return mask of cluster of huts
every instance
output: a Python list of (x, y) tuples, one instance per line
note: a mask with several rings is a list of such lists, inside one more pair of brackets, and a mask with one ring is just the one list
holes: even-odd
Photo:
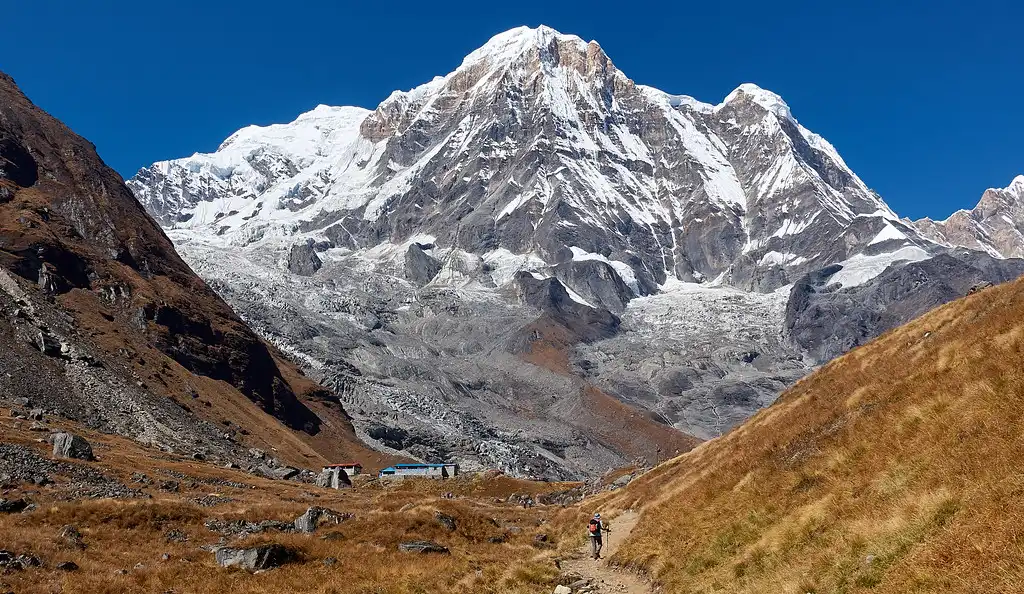
[[(437, 479), (452, 478), (459, 474), (459, 464), (413, 463), (403, 463), (387, 467), (380, 471), (378, 475), (381, 479), (412, 477), (433, 478)], [(321, 487), (339, 489), (351, 486), (353, 477), (362, 474), (363, 467), (357, 463), (344, 463), (325, 466), (317, 479), (317, 485)]]

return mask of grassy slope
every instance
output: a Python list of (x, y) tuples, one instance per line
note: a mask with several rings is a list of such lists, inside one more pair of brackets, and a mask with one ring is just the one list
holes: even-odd
[(1024, 282), (1016, 281), (949, 304), (837, 360), (793, 387), (779, 401), (733, 432), (655, 469), (601, 504), (607, 507), (644, 506), (645, 512), (632, 539), (613, 561), (646, 571), (669, 592), (1018, 592), (1024, 589), (1024, 399)]
[[(143, 490), (149, 499), (64, 501), (66, 476), (52, 475), (55, 484), (42, 487), (24, 484), (0, 492), (6, 498), (26, 497), (39, 508), (22, 514), (0, 514), (0, 548), (36, 555), (44, 561), (44, 567), (0, 574), (0, 592), (36, 593), (53, 592), (113, 593), (134, 592), (233, 592), (238, 594), (287, 592), (401, 594), (436, 592), (493, 593), (529, 593), (550, 590), (558, 573), (555, 562), (559, 540), (546, 522), (560, 507), (524, 508), (506, 501), (511, 493), (539, 493), (564, 489), (573, 485), (519, 481), (499, 474), (445, 481), (411, 480), (386, 486), (358, 481), (358, 488), (337, 492), (294, 482), (273, 481), (154, 450), (127, 439), (91, 432), (67, 422), (55, 422), (55, 426), (80, 432), (93, 443), (98, 462), (68, 462), (89, 467)], [(260, 575), (217, 567), (213, 554), (199, 547), (218, 543), (219, 536), (204, 526), (206, 519), (292, 520), (314, 505), (354, 514), (354, 518), (311, 535), (270, 533), (228, 543), (234, 546), (269, 541), (289, 545), (301, 552), (300, 561)], [(46, 445), (35, 442), (39, 435), (13, 419), (0, 417), (0, 441), (30, 447), (49, 458)], [(397, 543), (420, 539), (432, 539), (452, 549), (449, 556), (399, 553)], [(156, 482), (178, 479), (182, 491), (171, 493), (134, 482), (131, 476), (140, 470)], [(57, 535), (67, 523), (76, 526), (84, 536), (85, 550), (64, 546)], [(457, 519), (457, 531), (448, 533), (433, 517), (437, 509)], [(215, 494), (231, 499), (213, 507), (201, 507), (195, 499)], [(82, 568), (73, 574), (57, 571), (56, 563), (72, 560)], [(188, 535), (188, 542), (171, 542), (164, 536), (173, 529)], [(535, 543), (535, 535), (551, 532), (550, 543)], [(507, 533), (508, 542), (492, 543), (489, 538)], [(341, 535), (331, 541), (320, 538), (329, 532)], [(330, 556), (339, 560), (332, 566), (323, 563)], [(225, 480), (245, 486), (213, 484)], [(174, 472), (186, 474), (190, 479), (174, 478)]]

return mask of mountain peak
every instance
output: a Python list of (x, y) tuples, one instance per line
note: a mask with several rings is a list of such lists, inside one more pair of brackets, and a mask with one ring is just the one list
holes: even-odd
[(1019, 199), (1020, 198), (1024, 199), (1024, 175), (1019, 175), (1014, 178), (1010, 184), (1005, 190), (1012, 193), (1017, 195)]
[(486, 60), (495, 63), (514, 60), (530, 47), (546, 47), (553, 41), (559, 41), (579, 45), (581, 49), (586, 47), (588, 43), (578, 36), (565, 34), (545, 25), (533, 28), (523, 25), (495, 35), (482, 46), (468, 55), (462, 63), (462, 67), (467, 67)]
[(753, 83), (743, 83), (729, 94), (717, 108), (720, 109), (727, 105), (744, 98), (749, 100), (766, 110), (776, 115), (787, 119), (794, 120), (792, 113), (787, 103), (777, 94), (769, 90), (763, 88)]

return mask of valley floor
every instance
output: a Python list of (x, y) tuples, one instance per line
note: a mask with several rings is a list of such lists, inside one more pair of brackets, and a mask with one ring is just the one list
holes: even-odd
[[(443, 481), (419, 480), (381, 484), (374, 477), (356, 481), (356, 488), (337, 491), (293, 481), (277, 481), (148, 448), (123, 438), (100, 434), (54, 419), (45, 420), (46, 431), (70, 430), (89, 439), (97, 461), (54, 459), (41, 424), (8, 417), (5, 409), (0, 431), (0, 592), (34, 593), (73, 592), (235, 592), (347, 592), (401, 594), (417, 592), (550, 592), (559, 579), (558, 559), (576, 550), (581, 540), (564, 527), (579, 524), (580, 510), (551, 503), (547, 498), (568, 491), (571, 499), (580, 485), (519, 481), (494, 472)], [(214, 551), (219, 547), (242, 548), (278, 543), (295, 557), (276, 569), (255, 573), (218, 566)], [(293, 522), (313, 506), (330, 510), (313, 534), (295, 530)], [(401, 552), (400, 544), (426, 540), (448, 550), (440, 553)]]

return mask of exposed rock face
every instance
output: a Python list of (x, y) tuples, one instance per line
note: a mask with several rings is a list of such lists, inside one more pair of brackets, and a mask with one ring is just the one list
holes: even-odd
[(324, 468), (318, 476), (316, 480), (317, 486), (336, 489), (350, 488), (352, 485), (347, 473), (343, 470), (339, 468)]
[(425, 554), (431, 553), (442, 554), (449, 554), (449, 549), (439, 544), (429, 541), (422, 540), (420, 541), (413, 541), (400, 543), (398, 547), (400, 551), (405, 552)]
[(23, 499), (8, 500), (6, 499), (0, 499), (0, 513), (8, 514), (13, 513), (19, 513), (25, 510), (29, 505), (29, 503)]
[[(105, 166), (91, 144), (33, 105), (6, 75), (0, 74), (0, 313), (0, 342), (6, 350), (0, 360), (0, 399), (29, 396), (35, 405), (103, 430), (121, 433), (167, 449), (206, 450), (222, 457), (239, 446), (213, 423), (233, 421), (231, 434), (255, 417), (246, 412), (237, 419), (226, 419), (224, 411), (214, 413), (214, 402), (247, 400), (283, 423), (249, 428), (249, 433), (278, 443), (294, 431), (307, 438), (337, 431), (337, 438), (319, 440), (334, 456), (351, 448), (361, 453), (343, 410), (329, 393), (305, 378), (274, 349), (267, 346), (178, 256), (173, 246), (114, 171)], [(331, 420), (331, 429), (325, 429), (320, 414)]]
[(90, 461), (94, 459), (93, 451), (89, 443), (82, 437), (68, 433), (57, 433), (52, 436), (53, 456), (59, 458), (72, 458)]
[(972, 210), (959, 210), (944, 221), (937, 221), (927, 218), (913, 222), (916, 228), (925, 236), (936, 242), (953, 247), (962, 247), (985, 252), (995, 257), (1014, 258), (1024, 257), (1024, 176), (1017, 176), (1008, 187), (1001, 189), (990, 189), (985, 192), (977, 206)]
[(984, 253), (960, 250), (927, 260), (890, 268), (877, 277), (856, 287), (844, 288), (830, 284), (830, 279), (842, 269), (837, 265), (809, 275), (794, 284), (786, 313), (786, 324), (793, 341), (819, 363), (824, 363), (938, 306), (971, 293), (979, 286), (1007, 282), (1024, 274), (1024, 260), (994, 258)]
[(425, 285), (435, 278), (442, 268), (441, 262), (437, 259), (425, 253), (423, 249), (418, 244), (414, 243), (409, 246), (406, 252), (405, 259), (405, 275), (408, 280), (420, 286)]
[(306, 242), (294, 245), (290, 251), (288, 263), (288, 270), (294, 274), (305, 276), (311, 276), (322, 267), (322, 261), (316, 253), (313, 240), (309, 238)]
[(220, 547), (215, 551), (216, 561), (221, 567), (235, 567), (252, 572), (261, 571), (275, 568), (290, 562), (296, 558), (296, 551), (279, 544), (268, 544), (249, 548), (238, 548)]
[(318, 507), (310, 507), (304, 514), (295, 520), (294, 524), (295, 530), (305, 533), (312, 533), (316, 531), (321, 524), (326, 523), (338, 524), (346, 519), (351, 518), (351, 514), (342, 514), (326, 508)]

